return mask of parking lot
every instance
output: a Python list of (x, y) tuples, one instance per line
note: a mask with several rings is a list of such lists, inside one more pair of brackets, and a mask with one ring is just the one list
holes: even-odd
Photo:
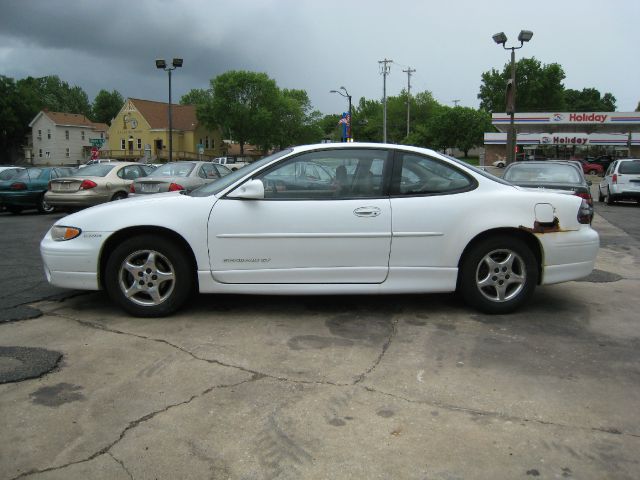
[[(630, 479), (640, 478), (640, 331), (638, 327), (640, 243), (633, 226), (640, 221), (639, 206), (611, 206), (593, 221), (602, 243), (596, 271), (586, 280), (539, 288), (527, 308), (508, 316), (485, 316), (468, 309), (455, 295), (427, 295), (280, 297), (201, 295), (189, 307), (171, 318), (143, 319), (123, 315), (102, 293), (76, 294), (46, 286), (37, 251), (38, 241), (57, 216), (0, 214), (3, 251), (1, 300), (0, 347), (34, 347), (62, 354), (53, 370), (35, 378), (0, 385), (0, 478), (77, 479), (185, 478), (282, 479), (316, 478), (453, 479), (531, 478)], [(13, 370), (21, 360), (0, 355), (0, 374)]]

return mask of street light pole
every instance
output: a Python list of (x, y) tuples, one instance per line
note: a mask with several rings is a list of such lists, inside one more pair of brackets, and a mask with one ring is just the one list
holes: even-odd
[(348, 115), (349, 117), (347, 125), (347, 138), (344, 140), (347, 142), (351, 142), (353, 138), (352, 127), (352, 97), (344, 86), (342, 86), (339, 88), (345, 92), (343, 93), (337, 90), (330, 90), (330, 93), (337, 93), (343, 97), (348, 99)]
[(168, 72), (169, 99), (168, 110), (169, 136), (169, 152), (168, 161), (172, 162), (173, 143), (172, 140), (172, 87), (171, 83), (172, 71), (177, 68), (182, 67), (183, 63), (183, 59), (179, 58), (173, 58), (171, 67), (167, 65), (164, 59), (156, 59), (156, 67), (163, 70)]
[(515, 66), (515, 50), (523, 47), (524, 42), (529, 42), (533, 36), (533, 32), (526, 30), (522, 30), (518, 36), (519, 46), (506, 47), (507, 36), (502, 32), (493, 35), (493, 39), (497, 44), (501, 44), (505, 50), (511, 50), (511, 56), (510, 60), (511, 68), (511, 79), (507, 82), (506, 95), (506, 111), (510, 116), (510, 123), (507, 135), (507, 148), (506, 163), (509, 164), (515, 162), (515, 152), (517, 141), (517, 134), (515, 126), (516, 83)]

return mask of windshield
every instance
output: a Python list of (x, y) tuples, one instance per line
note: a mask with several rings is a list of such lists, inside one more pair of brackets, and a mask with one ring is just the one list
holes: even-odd
[(194, 190), (190, 193), (188, 195), (196, 197), (203, 197), (217, 194), (241, 178), (259, 169), (263, 166), (278, 158), (280, 158), (292, 152), (292, 149), (286, 149), (263, 158), (251, 164), (229, 174), (213, 182)]
[(39, 168), (31, 168), (23, 170), (13, 179), (34, 179), (39, 177), (43, 172), (43, 170)]
[(105, 177), (116, 165), (104, 164), (96, 164), (88, 166), (77, 171), (73, 173), (73, 176), (80, 177), (92, 176), (95, 177)]
[(505, 180), (490, 173), (475, 166), (468, 163), (446, 154), (439, 154), (455, 162), (460, 165), (462, 165), (470, 169), (476, 173), (496, 182), (507, 185), (511, 185), (511, 183), (506, 181)]
[(152, 172), (152, 176), (157, 177), (157, 176), (176, 177), (185, 177), (189, 175), (195, 167), (195, 163), (191, 162), (171, 162), (163, 165), (159, 167)]

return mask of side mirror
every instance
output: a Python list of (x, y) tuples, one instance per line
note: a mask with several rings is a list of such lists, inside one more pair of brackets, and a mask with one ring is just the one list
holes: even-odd
[(261, 180), (257, 180), (253, 179), (255, 180), (250, 180), (234, 190), (227, 195), (227, 198), (242, 199), (264, 199), (264, 186)]

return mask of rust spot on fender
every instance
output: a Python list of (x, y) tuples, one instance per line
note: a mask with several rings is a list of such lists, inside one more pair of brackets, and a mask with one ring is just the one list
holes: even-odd
[(533, 228), (526, 227), (521, 225), (519, 228), (535, 234), (555, 233), (564, 231), (560, 228), (559, 219), (556, 217), (554, 217), (554, 221), (551, 223), (541, 223), (535, 220)]

